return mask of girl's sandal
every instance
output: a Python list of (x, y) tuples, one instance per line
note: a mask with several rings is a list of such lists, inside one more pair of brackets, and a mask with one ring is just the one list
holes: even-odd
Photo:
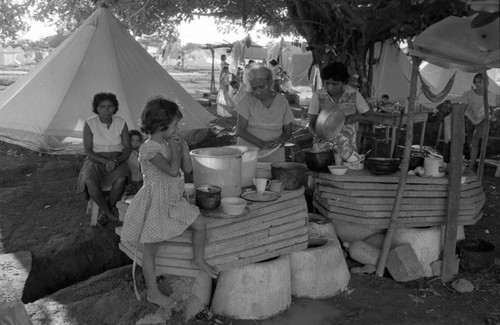
[(98, 217), (97, 221), (97, 225), (103, 227), (104, 227), (108, 224), (108, 220), (107, 216), (103, 213), (101, 213)]

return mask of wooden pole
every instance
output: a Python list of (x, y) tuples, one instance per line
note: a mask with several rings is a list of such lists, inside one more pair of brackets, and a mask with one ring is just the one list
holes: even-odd
[[(405, 145), (403, 156), (403, 160), (401, 164), (401, 174), (391, 215), (387, 232), (384, 241), (380, 256), (377, 264), (376, 275), (382, 278), (387, 261), (388, 254), (391, 246), (394, 232), (397, 226), (398, 219), (408, 174), (410, 154), (413, 141), (413, 126), (415, 106), (417, 87), (417, 74), (419, 66), (421, 62), (419, 58), (412, 56), (412, 66), (410, 84), (410, 90), (409, 103), (406, 132)], [(412, 46), (411, 40), (409, 41), (410, 49)]]
[[(483, 73), (483, 96), (485, 119), (484, 121), (485, 125), (483, 132), (479, 163), (477, 174), (481, 183), (482, 181), (484, 169), (484, 165), (486, 154), (487, 144), (488, 140), (490, 123), (489, 118), (490, 110), (489, 112), (488, 89), (488, 77), (486, 69)], [(474, 166), (471, 167), (474, 168)]]
[(459, 218), (461, 187), (462, 165), (463, 146), (465, 133), (464, 126), (464, 120), (465, 104), (454, 105), (451, 114), (451, 144), (450, 155), (449, 174), (449, 182), (446, 214), (445, 233), (441, 274), (443, 282), (450, 282), (453, 276), (454, 268), (457, 259), (455, 253), (456, 247), (458, 216)]
[(215, 54), (214, 52), (214, 48), (210, 48), (210, 49), (212, 56), (212, 60), (211, 77), (210, 94), (214, 94), (216, 93), (215, 88), (215, 82), (214, 71), (215, 73), (214, 66), (214, 58)]

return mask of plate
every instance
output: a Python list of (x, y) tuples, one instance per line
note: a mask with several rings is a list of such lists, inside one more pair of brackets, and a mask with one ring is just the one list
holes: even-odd
[(265, 202), (274, 201), (280, 198), (280, 194), (273, 192), (269, 191), (265, 191), (261, 193), (259, 193), (256, 191), (249, 191), (251, 192), (246, 192), (241, 195), (242, 198), (249, 201), (258, 202)]

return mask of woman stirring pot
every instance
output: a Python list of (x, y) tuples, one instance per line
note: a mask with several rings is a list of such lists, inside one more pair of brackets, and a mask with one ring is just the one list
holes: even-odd
[(272, 90), (273, 84), (273, 78), (271, 70), (262, 65), (255, 65), (248, 72), (248, 79), (251, 89), (241, 100), (237, 105), (235, 109), (237, 113), (237, 132), (238, 136), (237, 145), (254, 146), (261, 149), (259, 161), (266, 162), (280, 162), (285, 161), (285, 150), (283, 146), (286, 141), (292, 137), (292, 124), (294, 117), (287, 100), (285, 96)]
[[(333, 62), (321, 69), (320, 73), (323, 83), (323, 88), (313, 93), (308, 111), (309, 119), (308, 130), (315, 138), (315, 146), (319, 149), (331, 149), (332, 145), (335, 151), (340, 154), (345, 161), (352, 162), (359, 160), (362, 157), (357, 153), (356, 136), (358, 125), (356, 121), (358, 114), (364, 114), (370, 109), (363, 97), (358, 91), (347, 84), (349, 77), (347, 68), (344, 64), (337, 62)], [(317, 139), (316, 122), (318, 118), (318, 114), (323, 110), (332, 110), (337, 109), (342, 111), (345, 116), (345, 121), (339, 133), (332, 138), (322, 141)]]

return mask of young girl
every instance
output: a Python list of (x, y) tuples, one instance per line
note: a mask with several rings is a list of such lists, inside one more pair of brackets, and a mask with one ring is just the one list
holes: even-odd
[(160, 292), (157, 285), (155, 265), (155, 256), (160, 243), (181, 234), (190, 226), (193, 230), (193, 261), (203, 270), (213, 277), (217, 277), (217, 271), (204, 260), (204, 253), (206, 230), (206, 220), (200, 213), (197, 207), (189, 204), (182, 196), (184, 187), (184, 181), (179, 172), (181, 168), (186, 174), (192, 171), (192, 165), (187, 144), (177, 136), (178, 124), (182, 116), (177, 104), (163, 98), (156, 97), (148, 101), (141, 115), (141, 131), (150, 136), (140, 148), (139, 153), (139, 159), (143, 173), (144, 185), (136, 195), (127, 210), (120, 240), (144, 244), (142, 266), (147, 288), (147, 300), (160, 306), (171, 307), (175, 304), (173, 300)]

